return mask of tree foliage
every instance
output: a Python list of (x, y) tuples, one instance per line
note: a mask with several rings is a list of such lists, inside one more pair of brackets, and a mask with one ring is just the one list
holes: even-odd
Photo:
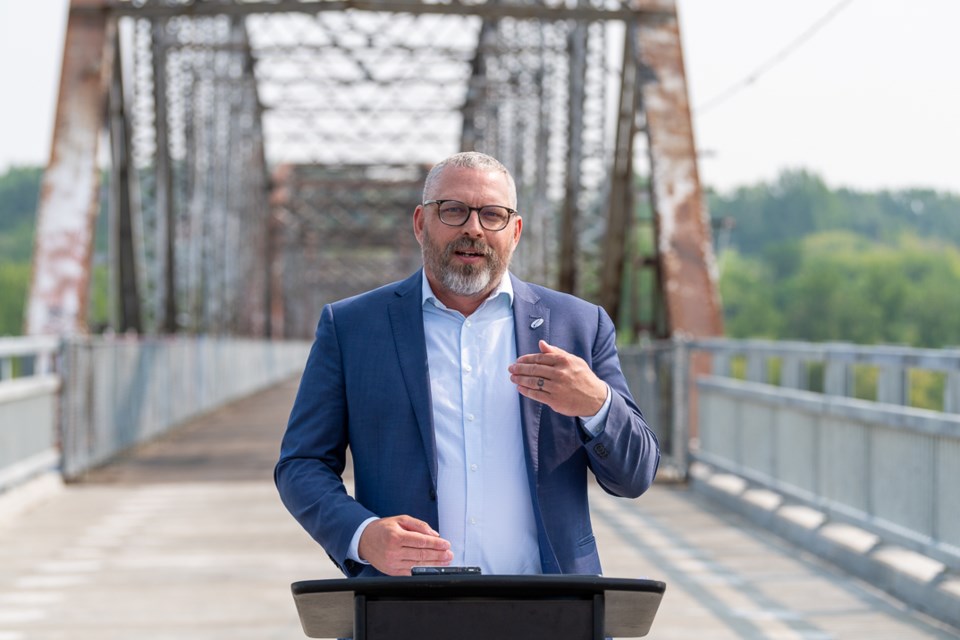
[[(0, 176), (0, 233), (6, 233), (25, 224), (33, 226), (42, 175), (42, 169), (38, 167), (12, 167), (4, 174)], [(5, 252), (0, 255), (6, 257)]]
[(9, 263), (0, 261), (0, 336), (15, 335), (21, 334), (23, 326), (26, 298), (30, 276), (30, 262)]
[(804, 172), (787, 172), (773, 184), (738, 189), (729, 196), (711, 195), (712, 215), (729, 216), (736, 222), (729, 250), (720, 256), (722, 298), (728, 335), (735, 337), (758, 337), (820, 341), (836, 340), (867, 344), (884, 343), (937, 348), (960, 343), (960, 266), (960, 196), (919, 190), (870, 194), (843, 189), (831, 192), (818, 177)]
[(42, 173), (42, 169), (35, 167), (13, 167), (0, 176), (0, 335), (19, 335), (22, 330), (26, 298), (30, 277), (30, 263), (32, 254), (36, 211)]

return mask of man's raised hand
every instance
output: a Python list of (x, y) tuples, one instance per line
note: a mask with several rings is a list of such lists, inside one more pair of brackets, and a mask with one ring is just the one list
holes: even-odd
[(540, 340), (539, 345), (540, 353), (522, 355), (509, 368), (511, 379), (521, 394), (529, 398), (542, 402), (558, 413), (569, 416), (593, 416), (601, 409), (606, 399), (607, 385), (597, 377), (582, 358)]

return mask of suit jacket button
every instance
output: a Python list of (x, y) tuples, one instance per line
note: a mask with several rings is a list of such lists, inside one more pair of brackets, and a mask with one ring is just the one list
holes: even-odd
[(608, 452), (604, 445), (599, 443), (594, 446), (594, 450), (597, 455), (602, 458), (607, 457)]
[(429, 496), (431, 500), (431, 501), (435, 501), (437, 497), (436, 490), (432, 488), (431, 488), (429, 492)]

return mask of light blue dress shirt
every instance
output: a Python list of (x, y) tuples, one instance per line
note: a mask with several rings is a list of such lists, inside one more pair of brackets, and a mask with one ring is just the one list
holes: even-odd
[[(422, 303), (438, 460), (438, 496), (439, 534), (450, 542), (454, 558), (451, 565), (479, 566), (484, 574), (533, 574), (541, 572), (535, 517), (527, 475), (520, 412), (520, 397), (507, 369), (517, 358), (513, 310), (513, 289), (509, 274), (469, 318), (447, 307), (436, 298), (425, 275), (422, 282)], [(581, 418), (583, 427), (593, 436), (603, 430), (611, 399), (608, 386), (606, 402), (595, 416)], [(359, 538), (373, 517), (362, 524), (353, 537), (349, 556), (357, 562)]]

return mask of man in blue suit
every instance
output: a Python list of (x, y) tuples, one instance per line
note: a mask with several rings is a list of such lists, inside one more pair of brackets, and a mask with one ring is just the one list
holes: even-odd
[[(413, 216), (414, 231), (423, 251), (423, 268), (407, 279), (324, 307), (282, 445), (274, 477), (284, 504), (347, 576), (409, 575), (414, 565), (478, 565), (486, 574), (602, 573), (590, 518), (587, 493), (589, 470), (607, 493), (636, 498), (652, 484), (659, 460), (658, 444), (634, 402), (620, 368), (612, 322), (602, 308), (569, 295), (521, 281), (506, 270), (523, 229), (513, 177), (497, 160), (473, 151), (452, 156), (431, 169)], [(348, 446), (353, 461), (354, 495), (350, 497), (342, 480)]]

